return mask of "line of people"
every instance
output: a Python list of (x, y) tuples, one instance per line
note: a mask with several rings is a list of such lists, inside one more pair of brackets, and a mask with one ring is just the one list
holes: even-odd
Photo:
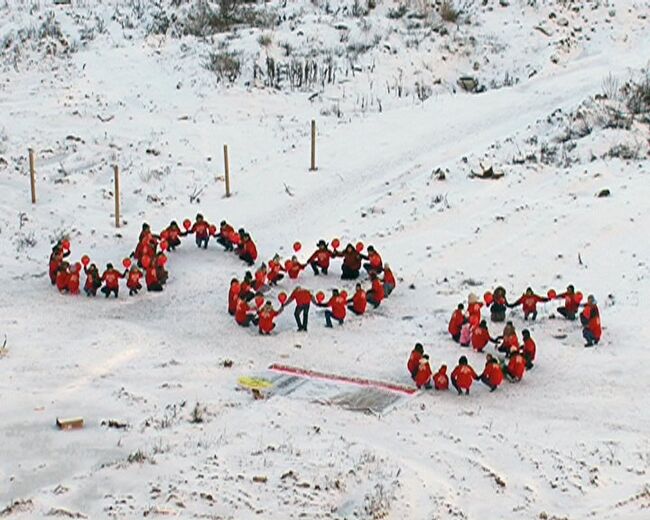
[[(389, 265), (384, 264), (380, 256), (373, 246), (368, 246), (366, 255), (362, 254), (364, 246), (361, 242), (354, 246), (349, 243), (342, 252), (337, 251), (341, 242), (334, 238), (331, 251), (324, 239), (317, 242), (317, 248), (304, 264), (299, 262), (295, 255), (283, 264), (278, 254), (267, 265), (263, 263), (253, 276), (249, 270), (241, 281), (235, 278), (231, 280), (228, 296), (228, 312), (235, 317), (236, 323), (245, 328), (252, 324), (257, 326), (260, 334), (270, 334), (275, 328), (275, 318), (281, 314), (290, 303), (295, 302), (294, 316), (298, 332), (307, 331), (309, 315), (311, 304), (324, 309), (325, 326), (331, 328), (334, 322), (343, 324), (349, 311), (359, 316), (365, 314), (368, 304), (376, 309), (385, 298), (389, 296), (396, 287), (396, 279)], [(360, 282), (356, 284), (354, 294), (348, 295), (346, 291), (333, 289), (330, 298), (326, 300), (325, 294), (321, 291), (314, 294), (307, 288), (297, 286), (288, 297), (283, 291), (278, 296), (281, 306), (275, 310), (271, 301), (265, 299), (264, 293), (276, 285), (287, 275), (289, 279), (297, 279), (306, 266), (310, 266), (315, 276), (327, 275), (330, 267), (330, 259), (343, 256), (342, 274), (340, 278), (348, 280), (358, 279), (362, 267), (368, 274), (371, 286), (365, 290)], [(297, 253), (301, 248), (301, 244), (296, 242), (293, 249)], [(345, 259), (355, 257), (354, 265)]]
[(193, 224), (188, 218), (183, 221), (184, 232), (174, 220), (160, 234), (154, 234), (148, 223), (143, 223), (136, 248), (130, 255), (122, 261), (124, 271), (117, 270), (112, 263), (108, 263), (104, 272), (100, 274), (97, 264), (91, 263), (88, 255), (83, 255), (80, 262), (72, 263), (66, 261), (70, 254), (70, 241), (62, 238), (53, 246), (49, 261), (49, 274), (51, 282), (61, 293), (80, 294), (80, 275), (82, 267), (87, 277), (83, 289), (87, 296), (96, 296), (98, 289), (107, 298), (112, 295), (118, 298), (121, 279), (125, 279), (129, 295), (136, 295), (143, 287), (142, 282), (143, 278), (148, 291), (159, 292), (163, 290), (169, 275), (165, 267), (167, 262), (166, 252), (176, 250), (181, 244), (181, 238), (193, 233), (198, 248), (206, 249), (211, 236), (227, 250), (235, 252), (247, 265), (253, 265), (257, 257), (257, 249), (249, 233), (242, 229), (235, 231), (226, 221), (222, 221), (219, 230), (204, 219), (201, 214), (197, 214)]
[[(481, 315), (483, 305), (489, 308), (491, 321), (496, 323), (505, 321), (507, 309), (522, 306), (524, 320), (536, 320), (538, 314), (537, 307), (539, 303), (544, 303), (556, 300), (563, 300), (563, 305), (557, 308), (558, 314), (568, 320), (573, 321), (579, 318), (583, 328), (582, 333), (586, 342), (585, 347), (591, 347), (598, 344), (602, 336), (602, 329), (599, 310), (594, 295), (589, 295), (586, 303), (582, 304), (583, 296), (581, 292), (576, 292), (574, 285), (568, 285), (565, 292), (559, 294), (553, 289), (548, 290), (546, 297), (538, 295), (530, 287), (515, 301), (511, 303), (507, 302), (506, 292), (503, 287), (498, 287), (492, 292), (485, 292), (482, 303), (473, 292), (468, 297), (466, 313), (464, 304), (460, 303), (450, 318), (448, 330), (454, 340), (464, 346), (472, 345), (476, 342), (481, 343), (485, 340), (483, 331), (487, 329)], [(479, 338), (474, 339), (475, 334), (479, 334)]]
[(463, 394), (468, 395), (472, 386), (475, 381), (480, 381), (490, 388), (491, 393), (495, 391), (502, 383), (506, 377), (514, 383), (522, 380), (527, 369), (528, 362), (522, 351), (514, 350), (504, 361), (500, 361), (497, 357), (487, 354), (483, 371), (479, 374), (470, 366), (466, 356), (460, 356), (457, 365), (449, 376), (445, 364), (441, 365), (437, 372), (433, 374), (429, 360), (429, 356), (425, 353), (421, 343), (417, 343), (411, 353), (407, 362), (407, 369), (418, 389), (433, 389), (443, 391), (449, 389), (450, 382), (459, 395)]

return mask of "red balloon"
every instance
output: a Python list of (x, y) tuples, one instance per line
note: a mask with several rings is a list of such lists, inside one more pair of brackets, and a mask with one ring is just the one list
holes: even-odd
[(340, 245), (340, 241), (338, 238), (334, 238), (331, 243), (333, 248), (333, 249), (337, 249)]
[(165, 240), (161, 240), (160, 245), (161, 250), (163, 251), (167, 251), (169, 246), (168, 247), (168, 242)]
[(288, 298), (287, 294), (285, 292), (281, 292), (278, 296), (278, 298), (279, 302), (283, 305), (285, 304)]
[(215, 225), (210, 225), (209, 227), (209, 231), (211, 235), (211, 236), (215, 236), (217, 232), (217, 229)]
[(319, 291), (316, 295), (316, 299), (318, 303), (322, 303), (323, 302), (325, 298), (325, 294), (321, 291)]
[(549, 289), (547, 293), (547, 297), (550, 299), (555, 299), (557, 296), (557, 294), (555, 290), (553, 289)]
[(257, 308), (261, 308), (263, 305), (265, 300), (264, 297), (265, 296), (259, 295), (257, 296), (256, 296), (254, 300), (257, 307)]
[(161, 255), (157, 257), (157, 265), (162, 267), (163, 266), (167, 263), (167, 258), (165, 255)]
[(143, 256), (141, 259), (141, 263), (142, 265), (145, 269), (148, 268), (151, 263), (151, 258), (148, 256)]
[(476, 327), (479, 323), (479, 316), (475, 314), (471, 316), (469, 320), (470, 325), (472, 328)]
[(362, 252), (364, 248), (364, 244), (362, 242), (358, 242), (356, 245), (356, 248), (357, 252), (361, 253)]
[(575, 301), (579, 303), (581, 302), (583, 298), (583, 294), (581, 292), (577, 292), (575, 295)]
[(302, 246), (300, 242), (296, 241), (293, 245), (293, 250), (296, 252), (300, 251)]
[(129, 269), (130, 268), (132, 263), (130, 258), (124, 258), (122, 262), (123, 266), (127, 269)]
[(491, 305), (494, 300), (493, 295), (492, 293), (488, 291), (484, 295), (484, 301), (487, 306)]
[(292, 265), (292, 261), (288, 259), (288, 260), (285, 261), (284, 266), (285, 270), (287, 271), (291, 269)]
[(183, 228), (184, 226), (185, 230), (189, 230), (191, 228), (192, 224), (190, 220), (189, 219), (185, 219), (183, 222)]
[(87, 266), (90, 262), (90, 259), (88, 255), (83, 255), (81, 259), (81, 264), (82, 262), (83, 266)]
[(67, 239), (63, 239), (65, 240), (62, 240), (61, 244), (63, 248), (63, 249), (68, 250), (70, 249), (70, 241)]
[(340, 294), (343, 298), (344, 299), (347, 301), (348, 293), (346, 291), (342, 291)]

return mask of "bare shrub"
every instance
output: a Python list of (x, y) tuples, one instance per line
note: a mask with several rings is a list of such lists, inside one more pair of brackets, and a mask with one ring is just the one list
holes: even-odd
[(460, 13), (455, 4), (452, 0), (443, 0), (439, 7), (439, 13), (441, 18), (446, 22), (453, 23), (457, 23)]
[(207, 70), (215, 73), (220, 81), (227, 81), (230, 83), (234, 83), (241, 74), (241, 63), (237, 54), (229, 51), (223, 51), (221, 52), (211, 52), (208, 56), (206, 63), (204, 65)]

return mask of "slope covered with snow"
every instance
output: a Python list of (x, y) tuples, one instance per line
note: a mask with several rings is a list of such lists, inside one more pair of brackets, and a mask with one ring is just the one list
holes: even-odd
[[(649, 297), (647, 255), (649, 133), (647, 105), (630, 109), (630, 86), (647, 83), (648, 2), (469, 2), (456, 24), (443, 21), (436, 6), (410, 1), (399, 18), (400, 2), (287, 2), (254, 4), (255, 18), (198, 38), (186, 31), (190, 2), (153, 3), (117, 1), (52, 7), (44, 2), (8, 2), (0, 8), (3, 68), (0, 95), (0, 263), (3, 291), (0, 332), (8, 337), (1, 369), (0, 517), (26, 518), (79, 513), (91, 518), (175, 515), (184, 518), (626, 518), (645, 518), (649, 507), (650, 421), (646, 404), (649, 329), (643, 304)], [(164, 292), (109, 300), (59, 295), (47, 281), (47, 259), (53, 240), (69, 235), (75, 260), (86, 252), (99, 265), (118, 262), (132, 251), (143, 220), (158, 229), (199, 212), (215, 223), (224, 218), (252, 232), (263, 260), (289, 254), (296, 239), (308, 250), (321, 238), (374, 244), (399, 277), (397, 291), (375, 311), (330, 330), (313, 310), (309, 334), (297, 334), (289, 308), (278, 320), (277, 332), (269, 338), (237, 327), (225, 310), (229, 279), (243, 274), (243, 264), (213, 244), (204, 252), (187, 240), (169, 259), (170, 280)], [(449, 315), (458, 302), (502, 284), (514, 298), (529, 285), (541, 292), (571, 284), (598, 297), (605, 337), (597, 349), (584, 349), (579, 326), (553, 317), (555, 305), (547, 303), (530, 329), (538, 345), (538, 363), (520, 384), (506, 383), (494, 394), (477, 385), (469, 397), (424, 391), (384, 416), (364, 415), (288, 397), (257, 401), (236, 386), (239, 377), (257, 374), (275, 362), (332, 373), (411, 384), (404, 364), (415, 341), (422, 342), (434, 363), (453, 367), (462, 352), (478, 371), (485, 356), (458, 349), (445, 332)], [(335, 57), (335, 80), (297, 86), (288, 75), (277, 85), (268, 84), (267, 57), (282, 61), (285, 41), (292, 50), (284, 61)], [(227, 51), (240, 60), (241, 73), (230, 82), (204, 66), (212, 53)], [(113, 228), (112, 169), (114, 162), (121, 166), (123, 227)], [(300, 283), (316, 290), (353, 286), (340, 281), (337, 263), (327, 278), (303, 274)], [(37, 150), (37, 205), (29, 202), (27, 147)], [(318, 119), (318, 172), (309, 173), (309, 120)], [(229, 144), (234, 195), (224, 199), (222, 144)], [(74, 433), (55, 430), (55, 417), (83, 415), (87, 427)], [(482, 163), (506, 174), (499, 181), (470, 178)], [(462, 93), (457, 78), (473, 75), (486, 92)], [(165, 31), (151, 29), (163, 11), (170, 21)], [(109, 418), (129, 424), (126, 430), (101, 426)], [(526, 326), (518, 309), (510, 314), (518, 330)], [(197, 402), (204, 421), (191, 422)]]

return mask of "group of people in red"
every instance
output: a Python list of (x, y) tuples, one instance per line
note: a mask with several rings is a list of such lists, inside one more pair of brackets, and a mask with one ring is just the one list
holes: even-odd
[(167, 262), (166, 252), (175, 250), (181, 243), (181, 238), (193, 233), (197, 247), (207, 249), (208, 241), (213, 237), (228, 251), (234, 251), (246, 264), (253, 265), (257, 257), (256, 247), (249, 233), (242, 229), (235, 231), (226, 221), (222, 221), (219, 229), (205, 220), (201, 214), (197, 214), (193, 224), (188, 218), (183, 221), (183, 231), (174, 220), (160, 234), (154, 234), (148, 223), (143, 223), (136, 248), (122, 263), (124, 271), (118, 270), (109, 262), (101, 275), (96, 264), (90, 262), (88, 255), (83, 255), (80, 262), (71, 263), (66, 260), (70, 253), (70, 243), (68, 239), (61, 239), (53, 246), (49, 261), (49, 274), (51, 282), (61, 293), (80, 294), (80, 275), (82, 267), (87, 277), (83, 289), (87, 296), (96, 296), (98, 289), (108, 298), (111, 294), (118, 298), (121, 279), (125, 279), (130, 296), (137, 294), (143, 287), (142, 283), (143, 279), (148, 291), (161, 292), (168, 278), (168, 273), (165, 267)]
[[(294, 316), (298, 332), (307, 331), (311, 304), (324, 309), (325, 327), (333, 328), (333, 321), (343, 325), (349, 311), (359, 316), (365, 314), (369, 303), (375, 309), (395, 289), (396, 281), (390, 266), (384, 263), (380, 255), (372, 245), (368, 246), (364, 255), (364, 243), (349, 244), (341, 251), (338, 238), (331, 241), (331, 250), (326, 240), (320, 240), (317, 244), (316, 249), (304, 263), (300, 262), (295, 254), (283, 263), (278, 254), (267, 263), (263, 263), (254, 273), (246, 272), (242, 280), (232, 278), (228, 295), (228, 312), (234, 316), (236, 323), (243, 327), (257, 326), (260, 334), (265, 335), (271, 334), (275, 327), (275, 318), (281, 314), (290, 303), (295, 302)], [(271, 301), (266, 299), (265, 293), (286, 277), (292, 280), (296, 280), (307, 267), (311, 268), (315, 276), (328, 275), (331, 262), (333, 258), (342, 258), (341, 280), (357, 280), (364, 269), (368, 274), (371, 286), (365, 290), (361, 283), (357, 283), (353, 294), (349, 295), (345, 290), (333, 289), (329, 300), (321, 290), (314, 294), (308, 289), (298, 285), (289, 295), (282, 291), (278, 296), (280, 306), (276, 309)], [(303, 246), (297, 241), (293, 248), (297, 254)]]
[(434, 374), (420, 342), (416, 344), (408, 359), (407, 369), (418, 388), (448, 390), (450, 382), (459, 394), (468, 394), (474, 381), (481, 381), (494, 392), (507, 377), (512, 382), (521, 381), (527, 370), (533, 368), (537, 350), (537, 346), (528, 329), (522, 330), (522, 341), (520, 342), (512, 321), (507, 321), (501, 334), (494, 339), (488, 330), (487, 321), (481, 317), (482, 306), (489, 308), (491, 321), (498, 323), (506, 320), (506, 309), (522, 306), (524, 320), (537, 319), (537, 304), (563, 298), (564, 304), (556, 310), (564, 318), (573, 322), (579, 315), (587, 348), (600, 342), (602, 333), (599, 310), (594, 295), (588, 296), (586, 304), (582, 304), (583, 295), (570, 284), (564, 293), (558, 294), (551, 288), (545, 297), (537, 295), (530, 287), (514, 302), (508, 303), (505, 289), (499, 286), (492, 292), (485, 292), (482, 303), (474, 293), (468, 296), (467, 310), (462, 302), (452, 314), (447, 330), (454, 341), (465, 347), (470, 347), (478, 353), (482, 353), (489, 342), (494, 344), (497, 352), (504, 354), (504, 359), (500, 360), (491, 354), (487, 354), (483, 371), (479, 374), (470, 366), (466, 356), (461, 356), (451, 375), (447, 376), (447, 366), (443, 364)]

